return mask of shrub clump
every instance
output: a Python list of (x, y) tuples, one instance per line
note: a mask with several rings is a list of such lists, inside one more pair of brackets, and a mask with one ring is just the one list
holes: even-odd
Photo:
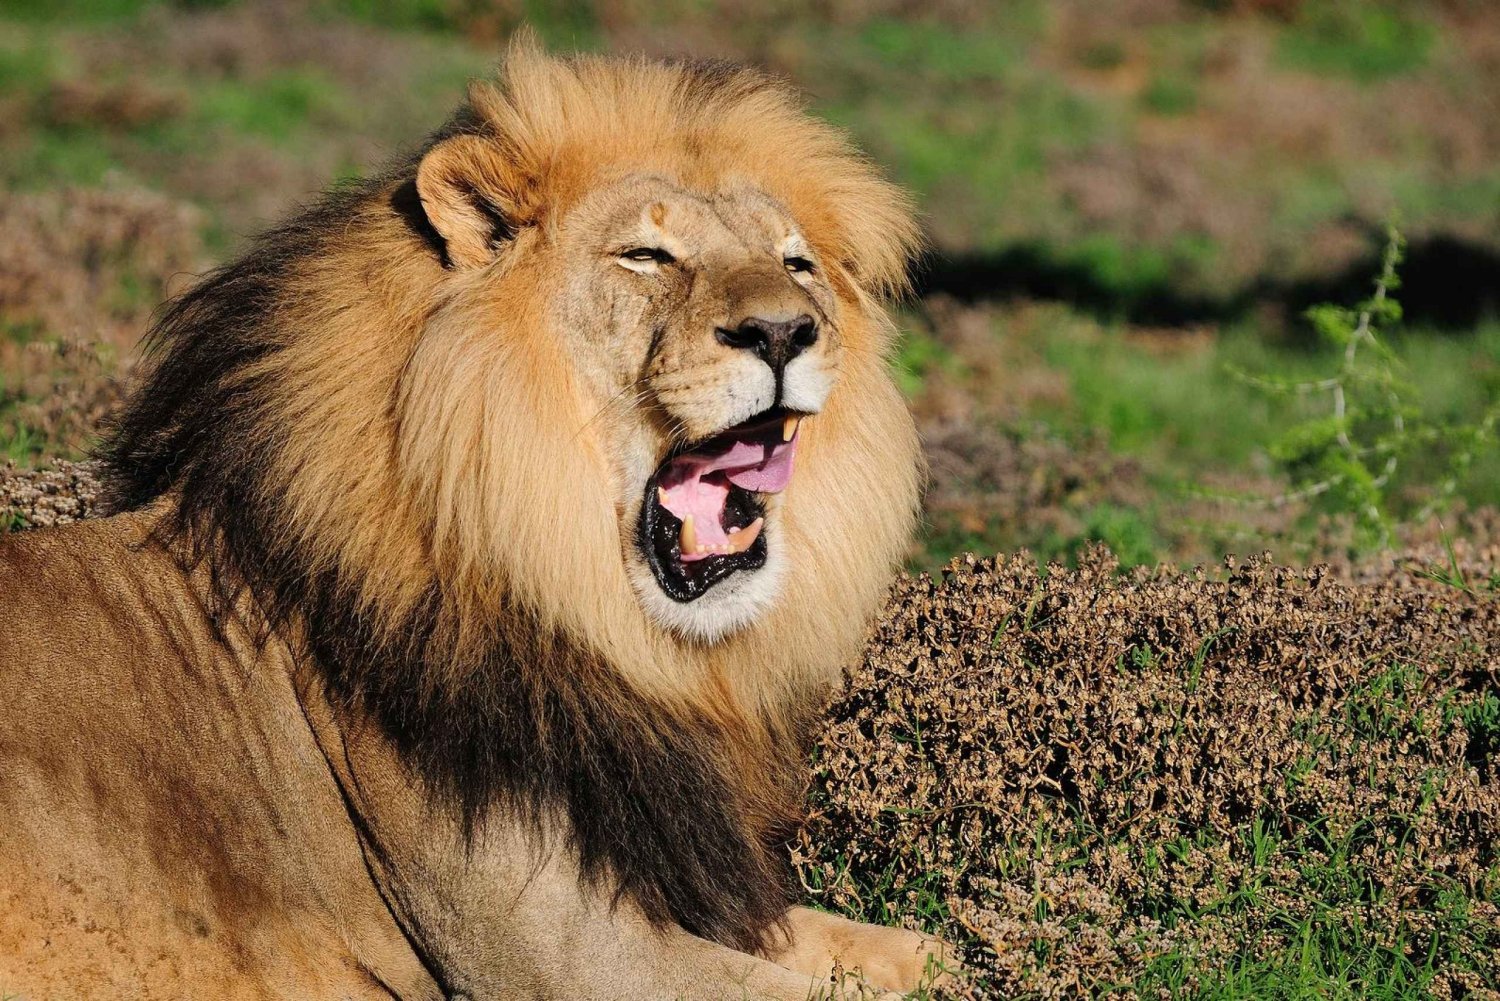
[(56, 459), (48, 469), (18, 469), (11, 462), (0, 466), (0, 531), (47, 527), (84, 519), (95, 514), (101, 489), (96, 466), (93, 462), (77, 463)]
[(1500, 604), (1487, 591), (1397, 580), (1351, 587), (1320, 567), (1297, 572), (1259, 560), (1223, 572), (1119, 574), (1112, 558), (1097, 549), (1075, 572), (1023, 558), (955, 558), (940, 577), (903, 578), (833, 713), (815, 761), (813, 816), (798, 854), (804, 879), (821, 903), (878, 920), (893, 913), (919, 917), (963, 947), (975, 997), (1217, 994), (1286, 995), (1316, 984), (1319, 995), (1500, 997)]

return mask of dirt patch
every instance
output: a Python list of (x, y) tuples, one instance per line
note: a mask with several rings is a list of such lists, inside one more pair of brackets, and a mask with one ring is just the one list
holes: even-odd
[(803, 845), (804, 874), (828, 904), (869, 914), (882, 906), (941, 919), (982, 979), (973, 996), (1094, 997), (1159, 981), (1203, 988), (1249, 967), (1274, 968), (1302, 946), (1359, 942), (1366, 955), (1405, 960), (1436, 996), (1495, 997), (1500, 937), (1500, 600), (1441, 587), (1392, 565), (1378, 585), (1346, 586), (1321, 567), (1298, 572), (1257, 561), (1213, 572), (1118, 575), (1111, 557), (1098, 550), (1077, 570), (1039, 569), (1030, 559), (956, 559), (940, 577), (902, 578), (821, 743), (814, 789), (818, 810)]

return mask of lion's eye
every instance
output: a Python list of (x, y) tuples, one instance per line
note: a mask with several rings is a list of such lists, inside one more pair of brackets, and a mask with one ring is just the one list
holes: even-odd
[(789, 272), (794, 273), (812, 273), (815, 269), (813, 262), (806, 258), (798, 256), (789, 256), (784, 259), (784, 265)]
[(676, 260), (670, 253), (660, 248), (641, 247), (628, 250), (619, 255), (621, 260), (637, 263), (654, 263), (662, 265), (672, 264)]

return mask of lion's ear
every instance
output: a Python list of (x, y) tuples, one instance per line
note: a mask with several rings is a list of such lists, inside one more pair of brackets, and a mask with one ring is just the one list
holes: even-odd
[(504, 160), (496, 146), (477, 135), (460, 135), (439, 142), (420, 160), (416, 180), (417, 193), (427, 219), (445, 242), (449, 261), (455, 266), (463, 268), (483, 267), (495, 258), (499, 242), (514, 233), (515, 225), (511, 179)]

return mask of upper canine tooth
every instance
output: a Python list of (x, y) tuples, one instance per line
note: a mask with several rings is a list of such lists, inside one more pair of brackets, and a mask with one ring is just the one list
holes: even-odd
[(782, 437), (784, 442), (789, 442), (795, 435), (801, 418), (797, 416), (787, 416), (784, 421)]
[(680, 543), (681, 552), (696, 554), (699, 550), (693, 514), (684, 515), (681, 528)]

